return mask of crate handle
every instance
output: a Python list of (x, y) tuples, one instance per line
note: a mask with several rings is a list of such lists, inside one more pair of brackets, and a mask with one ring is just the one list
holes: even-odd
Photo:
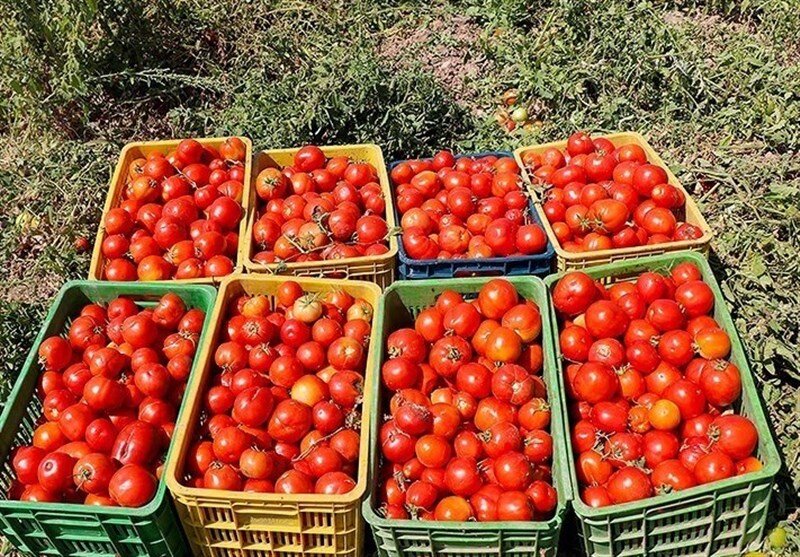
[(457, 268), (453, 274), (454, 278), (469, 276), (474, 276), (478, 277), (483, 276), (499, 276), (503, 274), (504, 270), (504, 266), (502, 264), (498, 265), (490, 265), (468, 266)]
[(473, 546), (477, 544), (496, 544), (499, 540), (499, 534), (496, 532), (490, 532), (480, 533), (474, 532), (462, 531), (460, 532), (431, 532), (431, 538), (434, 543), (447, 545), (468, 546)]
[(646, 521), (652, 521), (664, 518), (664, 516), (674, 512), (686, 513), (709, 508), (713, 506), (716, 498), (712, 495), (705, 495), (678, 501), (646, 510), (644, 517)]

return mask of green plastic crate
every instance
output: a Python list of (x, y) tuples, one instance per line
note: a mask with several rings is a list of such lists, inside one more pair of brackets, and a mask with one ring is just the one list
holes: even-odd
[[(614, 263), (581, 270), (606, 285), (630, 280), (646, 271), (666, 273), (681, 262), (693, 262), (702, 272), (704, 281), (712, 288), (715, 298), (714, 317), (730, 337), (732, 346), (730, 360), (740, 369), (742, 381), (742, 396), (734, 405), (736, 410), (753, 421), (759, 433), (757, 456), (764, 465), (762, 470), (685, 490), (634, 502), (595, 509), (585, 504), (580, 497), (571, 443), (567, 443), (570, 479), (574, 496), (572, 504), (580, 526), (579, 531), (586, 554), (599, 557), (732, 556), (739, 556), (761, 539), (766, 521), (774, 479), (780, 467), (780, 457), (763, 410), (743, 348), (718, 284), (706, 259), (691, 251)], [(559, 390), (565, 398), (564, 377), (559, 345), (553, 336), (553, 349), (557, 356)], [(550, 290), (564, 273), (548, 277), (544, 282)], [(563, 424), (568, 427), (567, 403), (562, 397)], [(555, 310), (551, 303), (551, 321), (557, 325)]]
[[(363, 515), (373, 532), (378, 554), (383, 557), (436, 557), (440, 555), (474, 557), (507, 555), (518, 557), (547, 557), (556, 555), (561, 527), (571, 493), (566, 471), (566, 440), (560, 399), (555, 391), (558, 379), (551, 338), (553, 331), (547, 308), (547, 293), (542, 281), (535, 277), (504, 277), (517, 287), (520, 296), (533, 301), (541, 308), (542, 322), (542, 344), (544, 353), (543, 376), (547, 389), (549, 402), (552, 406), (550, 431), (554, 442), (553, 479), (558, 495), (558, 503), (554, 517), (547, 521), (535, 522), (440, 522), (413, 520), (388, 520), (378, 515), (375, 509), (379, 459), (377, 439), (382, 420), (373, 420), (370, 430), (370, 488), (363, 505)], [(432, 305), (438, 294), (447, 289), (476, 297), (478, 290), (491, 278), (462, 278), (454, 279), (399, 281), (387, 288), (378, 305), (377, 329), (372, 334), (373, 341), (385, 346), (386, 339), (392, 331), (407, 326), (413, 326), (413, 319), (421, 310)], [(382, 389), (376, 380), (371, 412), (373, 416), (382, 416)], [(379, 375), (385, 357), (382, 349), (378, 364), (371, 372)]]
[[(42, 411), (41, 403), (35, 393), (40, 373), (37, 357), (38, 346), (46, 337), (65, 332), (72, 318), (78, 314), (83, 305), (93, 302), (107, 302), (121, 295), (130, 296), (142, 306), (153, 305), (164, 293), (173, 292), (180, 296), (189, 307), (200, 308), (210, 315), (216, 296), (216, 290), (210, 286), (149, 283), (125, 283), (82, 281), (72, 281), (64, 285), (53, 303), (0, 416), (0, 518), (0, 533), (22, 552), (35, 555), (82, 557), (174, 557), (186, 554), (186, 544), (162, 478), (155, 495), (148, 505), (138, 508), (107, 507), (60, 503), (31, 503), (6, 499), (14, 475), (9, 456), (14, 447), (29, 443)], [(199, 343), (203, 342), (208, 324), (206, 319)], [(198, 365), (195, 359), (191, 374), (195, 375)], [(186, 406), (185, 399), (179, 411), (179, 418)], [(171, 445), (166, 458), (173, 450)]]

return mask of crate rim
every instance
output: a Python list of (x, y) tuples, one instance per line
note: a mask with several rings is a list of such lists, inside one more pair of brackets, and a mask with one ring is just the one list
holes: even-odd
[[(396, 234), (389, 234), (389, 249), (385, 254), (331, 260), (266, 264), (253, 261), (252, 256), (254, 244), (251, 232), (256, 221), (258, 198), (245, 214), (246, 226), (244, 237), (240, 237), (238, 259), (244, 272), (282, 275), (283, 269), (288, 271), (312, 269), (325, 272), (326, 268), (344, 265), (371, 264), (391, 264), (398, 253), (398, 243)], [(379, 156), (381, 164), (376, 168), (380, 185), (385, 197), (387, 226), (390, 232), (396, 225), (395, 214), (391, 192), (391, 185), (381, 147), (375, 143), (361, 143), (357, 144), (333, 145), (318, 145), (327, 158), (329, 152), (336, 156), (335, 152), (366, 148), (375, 150)], [(261, 149), (252, 153), (250, 181), (253, 185), (258, 175), (252, 170), (259, 155), (264, 154), (292, 155), (303, 147), (302, 146), (272, 149)], [(251, 185), (248, 195), (255, 196), (255, 186)], [(359, 276), (356, 280), (364, 280)], [(392, 204), (392, 211), (388, 210)]]
[[(356, 485), (352, 491), (343, 494), (327, 495), (313, 493), (293, 494), (280, 494), (209, 489), (186, 486), (178, 480), (177, 455), (168, 460), (162, 476), (165, 480), (168, 490), (177, 501), (185, 501), (189, 499), (207, 502), (222, 499), (237, 504), (268, 502), (306, 503), (315, 504), (323, 502), (327, 504), (352, 504), (362, 498), (369, 482), (369, 468), (367, 463), (362, 472), (360, 464)], [(332, 279), (300, 276), (291, 277), (267, 274), (232, 274), (223, 278), (212, 312), (214, 318), (214, 325), (209, 327), (209, 332), (197, 354), (197, 362), (206, 361), (210, 356), (216, 339), (211, 336), (212, 327), (215, 336), (221, 326), (221, 321), (224, 316), (225, 294), (230, 285), (239, 281), (263, 283), (281, 283), (291, 280), (299, 283), (344, 288), (351, 286), (364, 287), (373, 292), (378, 301), (381, 296), (381, 288), (373, 282), (361, 280)], [(188, 450), (191, 441), (186, 434), (188, 426), (188, 414), (184, 413), (176, 423), (175, 450)], [(374, 376), (368, 372), (374, 367), (372, 362), (377, 357), (371, 341), (367, 356), (364, 381), (364, 393), (369, 392)], [(195, 375), (187, 386), (186, 397), (200, 404), (200, 377)], [(370, 427), (371, 416), (363, 410), (367, 407), (362, 401), (362, 432)], [(359, 447), (359, 460), (362, 454), (368, 455), (368, 436), (361, 435)], [(377, 309), (373, 309), (372, 333), (377, 317)]]
[[(374, 422), (370, 427), (370, 439), (369, 486), (361, 506), (364, 520), (372, 527), (418, 530), (475, 531), (481, 532), (498, 530), (520, 532), (535, 532), (558, 527), (562, 524), (569, 508), (573, 495), (571, 483), (564, 472), (569, 463), (567, 459), (565, 429), (561, 401), (557, 393), (553, 397), (548, 390), (548, 402), (551, 407), (551, 435), (561, 437), (562, 450), (554, 451), (553, 463), (559, 464), (553, 476), (559, 475), (562, 486), (557, 492), (557, 504), (555, 514), (546, 521), (504, 521), (482, 522), (473, 521), (461, 522), (435, 521), (431, 522), (411, 519), (388, 519), (377, 514), (374, 508), (374, 491), (379, 457), (377, 447), (373, 447), (372, 434), (378, 435), (382, 416), (379, 401), (380, 380), (374, 387), (373, 408), (376, 409)], [(385, 300), (389, 293), (405, 287), (424, 288), (442, 286), (442, 281), (458, 280), (459, 285), (481, 285), (495, 279), (507, 280), (512, 283), (530, 283), (543, 294), (543, 302), (548, 305), (549, 296), (542, 278), (535, 276), (508, 276), (504, 277), (469, 277), (454, 279), (428, 279), (396, 281), (385, 289), (380, 301), (381, 314), (385, 313)], [(544, 337), (547, 331), (552, 331), (552, 324), (547, 307), (542, 307), (540, 312), (542, 316), (542, 346), (544, 354), (543, 366), (557, 367), (552, 344), (545, 341)], [(379, 321), (379, 331), (383, 333), (383, 321)], [(379, 375), (379, 370), (376, 363), (376, 375)], [(557, 370), (553, 369), (551, 374), (555, 374)], [(551, 378), (557, 381), (557, 376)]]
[[(742, 378), (742, 395), (754, 400), (754, 409), (761, 421), (752, 419), (760, 437), (765, 439), (765, 456), (769, 457), (760, 470), (679, 491), (630, 502), (597, 508), (585, 504), (580, 497), (574, 460), (574, 452), (570, 443), (567, 447), (568, 471), (573, 494), (572, 505), (575, 512), (580, 518), (602, 518), (614, 514), (628, 514), (644, 511), (656, 504), (663, 506), (684, 503), (691, 504), (722, 489), (737, 487), (763, 480), (771, 480), (781, 468), (781, 457), (771, 432), (760, 424), (768, 422), (761, 399), (756, 388), (745, 350), (734, 327), (736, 339), (732, 339), (732, 352), (735, 344), (740, 348), (746, 367), (740, 370)], [(706, 259), (692, 251), (681, 251), (599, 265), (585, 269), (562, 272), (550, 275), (543, 280), (547, 291), (551, 320), (557, 320), (557, 315), (551, 299), (551, 286), (565, 275), (574, 272), (583, 272), (595, 278), (609, 276), (611, 272), (621, 267), (634, 266), (665, 266), (677, 261), (691, 261), (700, 267), (703, 274), (709, 273), (715, 279), (709, 285), (714, 293), (715, 303), (722, 302), (721, 311), (732, 321), (727, 305), (711, 268)], [(560, 391), (566, 403), (566, 393), (563, 387), (563, 367), (559, 348), (554, 338), (552, 347), (558, 368)], [(569, 420), (568, 415), (562, 426), (569, 432)], [(553, 321), (556, 328), (558, 321)]]
[[(547, 249), (543, 252), (538, 254), (483, 258), (467, 258), (454, 261), (458, 264), (465, 265), (477, 263), (488, 265), (495, 264), (499, 265), (507, 263), (510, 258), (527, 260), (532, 259), (543, 260), (553, 258), (557, 253), (550, 237), (547, 233), (542, 217), (536, 209), (536, 203), (533, 197), (527, 189), (523, 187), (523, 191), (529, 199), (528, 205), (532, 218), (535, 212), (540, 225), (545, 231), (547, 238)], [(412, 259), (406, 253), (402, 241), (399, 241), (397, 254), (400, 261), (407, 265), (433, 265), (439, 263), (453, 262), (453, 260), (425, 259)], [(483, 151), (464, 153), (453, 156), (456, 160), (466, 157), (478, 157), (493, 156), (514, 158), (514, 152), (499, 150), (495, 151)], [(401, 163), (417, 159), (399, 159), (390, 163), (388, 167), (389, 171)], [(397, 205), (393, 203), (393, 208), (396, 222), (399, 223), (401, 218)], [(521, 173), (521, 178), (525, 180), (524, 168), (516, 161)], [(425, 279), (406, 279), (410, 280), (427, 280)], [(511, 275), (515, 276), (526, 276), (524, 275)], [(398, 235), (402, 236), (402, 232)]]
[[(128, 287), (163, 295), (169, 292), (167, 281), (141, 282), (100, 281), (84, 279), (69, 280), (62, 285), (52, 302), (23, 365), (24, 372), (17, 377), (9, 394), (6, 398), (6, 402), (18, 397), (23, 384), (29, 374), (40, 374), (36, 356), (38, 347), (45, 338), (46, 324), (50, 322), (69, 291), (89, 286), (93, 288), (124, 290)], [(66, 510), (111, 517), (129, 515), (144, 517), (154, 514), (167, 500), (166, 494), (168, 487), (163, 473), (153, 497), (147, 504), (139, 507), (99, 506), (91, 506), (81, 503), (64, 503), (25, 502), (9, 499), (0, 499), (0, 508), (39, 513), (57, 513)], [(217, 296), (216, 288), (206, 284), (177, 284), (179, 290), (194, 290), (201, 291), (210, 296), (209, 304), (212, 309)], [(7, 404), (0, 415), (0, 429), (4, 429), (13, 405)], [(174, 458), (175, 444), (171, 441), (165, 456), (165, 465)], [(202, 343), (207, 334), (209, 313), (207, 312), (198, 342)], [(186, 385), (197, 372), (199, 359), (195, 357)], [(188, 399), (184, 398), (180, 406), (176, 422), (188, 407)], [(124, 296), (137, 294), (127, 294), (123, 293), (117, 294)], [(10, 449), (6, 459), (10, 457)]]
[[(160, 150), (174, 147), (185, 139), (194, 139), (203, 145), (221, 143), (232, 137), (237, 137), (245, 143), (246, 151), (244, 165), (245, 171), (242, 195), (242, 206), (243, 214), (238, 227), (239, 240), (232, 274), (243, 273), (244, 266), (240, 258), (239, 253), (242, 241), (242, 236), (246, 231), (248, 208), (252, 169), (253, 153), (253, 142), (248, 136), (234, 134), (226, 136), (204, 137), (189, 137), (157, 140), (153, 141), (137, 141), (125, 143), (120, 151), (109, 182), (106, 198), (98, 225), (89, 265), (88, 280), (103, 282), (114, 282), (106, 280), (102, 277), (101, 267), (106, 258), (102, 253), (102, 243), (106, 236), (104, 220), (106, 214), (115, 206), (117, 195), (115, 195), (116, 183), (120, 181), (124, 172), (123, 163), (128, 153), (133, 150), (152, 147)], [(153, 282), (159, 284), (179, 284), (218, 285), (222, 277), (201, 277), (190, 279), (174, 279), (154, 281), (126, 281), (132, 283)]]
[[(583, 261), (588, 257), (592, 259), (604, 259), (610, 257), (636, 256), (640, 254), (644, 257), (649, 255), (648, 251), (652, 249), (664, 249), (669, 248), (670, 251), (679, 251), (709, 244), (714, 235), (713, 231), (691, 195), (641, 133), (634, 131), (609, 133), (596, 136), (611, 140), (633, 138), (647, 153), (649, 162), (660, 165), (666, 171), (669, 183), (677, 187), (684, 193), (686, 200), (685, 204), (692, 206), (699, 216), (700, 227), (704, 234), (699, 238), (665, 243), (576, 253), (564, 250), (554, 233), (552, 227), (547, 219), (540, 201), (535, 201), (535, 208), (541, 220), (549, 242), (553, 245), (556, 255), (568, 262)], [(564, 140), (524, 146), (513, 150), (514, 157), (521, 170), (523, 179), (528, 186), (532, 194), (535, 194), (535, 187), (522, 160), (523, 153), (533, 149), (557, 148), (563, 151), (567, 142)]]

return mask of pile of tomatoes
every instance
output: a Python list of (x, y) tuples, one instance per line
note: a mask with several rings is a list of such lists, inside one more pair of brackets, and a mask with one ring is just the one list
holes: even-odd
[(520, 169), (512, 157), (485, 156), (474, 159), (465, 155), (456, 159), (450, 151), (441, 151), (430, 160), (410, 160), (399, 163), (391, 171), (391, 178), (396, 190), (396, 201), (401, 220), (403, 246), (410, 258), (424, 260), (505, 257), (543, 253), (547, 246), (547, 239), (541, 227), (529, 221), (529, 200), (521, 187)]
[(571, 402), (571, 435), (583, 502), (594, 507), (623, 503), (684, 489), (760, 469), (762, 465), (753, 455), (758, 443), (757, 429), (749, 419), (735, 413), (731, 406), (740, 397), (742, 386), (739, 368), (727, 359), (731, 348), (730, 338), (711, 315), (715, 296), (697, 267), (689, 261), (676, 265), (668, 276), (646, 271), (630, 282), (621, 282), (605, 288), (582, 272), (571, 272), (557, 282), (552, 292), (552, 301), (561, 318), (559, 342), (562, 355), (568, 363), (564, 382)]
[(41, 422), (34, 430), (32, 444), (20, 447), (14, 452), (12, 463), (16, 478), (10, 493), (11, 498), (34, 502), (64, 502), (112, 506), (139, 507), (149, 502), (154, 495), (187, 381), (205, 316), (203, 310), (187, 308), (179, 295), (168, 293), (151, 309), (142, 309), (130, 298), (120, 297), (103, 306), (96, 304), (85, 305), (69, 327), (67, 337), (52, 336), (44, 340), (38, 348), (39, 361), (45, 370), (38, 381), (43, 410)]
[(385, 218), (386, 206), (377, 171), (370, 163), (356, 161), (344, 156), (327, 157), (319, 147), (308, 144), (296, 152), (291, 166), (266, 168), (259, 172), (255, 184), (257, 197), (260, 201), (259, 216), (252, 228), (253, 239), (259, 251), (253, 255), (253, 261), (261, 263), (321, 261), (380, 255), (388, 252), (388, 226)]
[(555, 148), (548, 148), (541, 153), (529, 152), (523, 154), (522, 159), (536, 181), (550, 186), (543, 198), (543, 209), (555, 235), (563, 249), (570, 252), (583, 252), (632, 247), (696, 239), (704, 234), (698, 226), (680, 221), (685, 215), (685, 196), (682, 190), (669, 183), (665, 168), (648, 162), (646, 152), (638, 144), (628, 144), (616, 147), (607, 139), (601, 137), (594, 139), (582, 132), (577, 132), (569, 137), (565, 154)]
[(413, 328), (400, 328), (387, 337), (386, 350), (388, 357), (381, 369), (382, 385), (390, 399), (387, 409), (389, 416), (380, 429), (379, 440), (383, 463), (380, 470), (378, 497), (381, 511), (387, 518), (450, 521), (517, 521), (544, 520), (551, 516), (558, 502), (550, 470), (554, 442), (548, 432), (550, 411), (542, 378), (541, 315), (535, 303), (521, 299), (513, 284), (503, 279), (490, 280), (472, 301), (465, 301), (461, 295), (448, 289), (439, 296), (434, 305), (418, 313)]
[(294, 493), (343, 494), (355, 488), (358, 470), (362, 393), (373, 311), (370, 303), (341, 290), (333, 290), (326, 293), (306, 293), (296, 281), (286, 281), (277, 289), (275, 308), (266, 295), (242, 295), (231, 301), (222, 339), (214, 354), (216, 373), (204, 397), (205, 417), (198, 440), (190, 448), (186, 472), (188, 485), (215, 489), (287, 494)]
[(229, 137), (216, 149), (192, 139), (183, 140), (169, 153), (152, 152), (145, 158), (137, 158), (129, 164), (121, 202), (104, 216), (105, 235), (100, 251), (105, 258), (104, 279), (116, 281), (187, 279), (225, 276), (233, 271), (238, 245), (238, 227), (243, 214), (242, 205), (246, 144), (238, 137)]

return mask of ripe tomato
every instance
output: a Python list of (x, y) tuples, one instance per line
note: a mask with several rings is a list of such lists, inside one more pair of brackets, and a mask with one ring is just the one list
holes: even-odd
[(587, 275), (581, 272), (572, 272), (567, 274), (560, 280), (556, 284), (552, 292), (552, 297), (553, 303), (558, 311), (570, 316), (579, 314), (584, 312), (597, 297), (598, 293), (593, 280)]
[(717, 417), (712, 423), (709, 429), (709, 434), (716, 442), (714, 447), (722, 451), (736, 461), (744, 459), (752, 454), (758, 444), (758, 433), (751, 420), (739, 415), (732, 414)]
[(728, 406), (738, 399), (742, 388), (739, 370), (733, 363), (722, 360), (714, 360), (702, 363), (699, 374), (699, 384), (706, 398), (710, 403), (721, 407)]
[(62, 494), (66, 491), (74, 486), (73, 477), (73, 467), (76, 461), (74, 458), (65, 453), (59, 452), (53, 452), (43, 457), (40, 462), (38, 467), (37, 474), (38, 484), (45, 490), (54, 494)]
[(453, 495), (442, 498), (438, 503), (434, 511), (434, 519), (440, 521), (447, 521), (464, 522), (472, 517), (472, 509), (468, 501), (462, 497)]
[(478, 297), (478, 302), (482, 315), (489, 319), (500, 319), (504, 314), (518, 303), (518, 293), (511, 283), (502, 279), (492, 279), (483, 286), (480, 291)]
[(695, 486), (696, 482), (693, 474), (679, 460), (671, 459), (660, 463), (653, 471), (651, 480), (657, 493), (668, 493), (674, 491), (678, 491)]
[(733, 476), (736, 470), (734, 461), (724, 452), (717, 450), (712, 451), (698, 458), (693, 469), (694, 476), (699, 484), (703, 484), (721, 480)]
[(653, 492), (653, 487), (647, 475), (641, 470), (632, 466), (628, 466), (616, 472), (609, 478), (607, 488), (610, 497), (613, 503), (618, 504), (642, 499), (651, 496)]
[(116, 467), (109, 457), (100, 453), (93, 453), (85, 456), (76, 462), (72, 472), (76, 486), (87, 493), (97, 495), (101, 495), (107, 492), (112, 477), (116, 471)]
[(606, 400), (611, 400), (613, 396), (617, 393), (619, 386), (619, 381), (615, 373), (608, 365), (597, 362), (592, 362), (580, 365), (575, 376), (571, 381), (572, 387), (577, 397), (592, 404)]

